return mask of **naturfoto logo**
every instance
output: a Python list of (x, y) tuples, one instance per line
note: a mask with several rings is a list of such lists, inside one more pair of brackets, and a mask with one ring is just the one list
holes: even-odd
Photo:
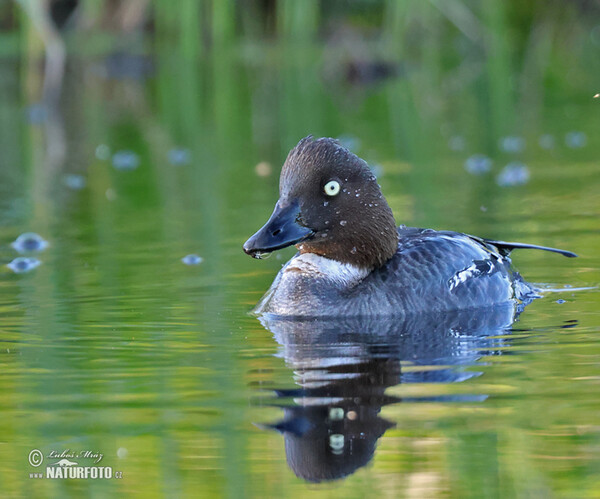
[[(45, 473), (39, 472), (29, 473), (30, 478), (46, 479), (100, 479), (123, 478), (122, 471), (113, 471), (112, 467), (108, 466), (96, 466), (103, 458), (105, 454), (95, 451), (86, 450), (78, 451), (74, 451), (67, 449), (59, 452), (54, 450), (49, 451), (45, 456), (39, 449), (34, 449), (29, 452), (28, 460), (30, 465), (36, 468), (40, 467), (45, 459), (56, 460), (55, 462), (47, 463), (45, 469)], [(83, 460), (89, 460), (91, 465), (87, 465), (81, 462)]]

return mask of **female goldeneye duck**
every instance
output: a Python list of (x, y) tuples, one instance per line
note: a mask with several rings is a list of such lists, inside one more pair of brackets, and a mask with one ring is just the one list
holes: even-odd
[(514, 248), (531, 248), (552, 251), (574, 258), (574, 253), (552, 248), (483, 239), (456, 232), (403, 227), (397, 228), (392, 212), (367, 164), (332, 138), (314, 139), (310, 136), (301, 140), (290, 152), (283, 166), (280, 178), (279, 199), (268, 222), (243, 245), (245, 253), (258, 258), (272, 251), (294, 245), (300, 250), (280, 271), (270, 289), (256, 307), (255, 312), (286, 316), (313, 317), (320, 316), (393, 315), (454, 310), (495, 305), (508, 302), (518, 303), (535, 297), (535, 289), (524, 281), (517, 272), (512, 270), (508, 254)]

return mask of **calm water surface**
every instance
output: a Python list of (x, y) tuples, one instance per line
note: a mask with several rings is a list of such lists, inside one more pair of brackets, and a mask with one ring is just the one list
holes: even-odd
[[(29, 69), (12, 60), (2, 61), (0, 188), (0, 487), (5, 497), (158, 496), (305, 497), (307, 491), (318, 496), (359, 497), (376, 494), (386, 497), (597, 497), (600, 493), (600, 254), (598, 250), (600, 189), (597, 107), (587, 94), (566, 106), (558, 99), (550, 100), (527, 126), (517, 126), (522, 109), (515, 105), (506, 111), (516, 126), (504, 132), (520, 136), (525, 150), (499, 152), (500, 127), (488, 113), (485, 102), (471, 98), (477, 83), (447, 100), (443, 110), (417, 92), (427, 75), (420, 71), (368, 88), (334, 89), (319, 76), (319, 65), (310, 54), (274, 68), (266, 60), (246, 65), (235, 55), (197, 65), (158, 54), (150, 78), (104, 78), (95, 68), (104, 61), (74, 60), (68, 69), (62, 109), (32, 122), (31, 101), (22, 91)], [(248, 314), (292, 251), (259, 262), (244, 255), (240, 246), (267, 218), (276, 200), (279, 168), (289, 148), (306, 134), (340, 136), (375, 168), (398, 223), (459, 230), (487, 237), (556, 246), (580, 253), (578, 260), (540, 252), (516, 251), (513, 260), (526, 279), (555, 289), (516, 316), (511, 308), (398, 321), (288, 323), (256, 319)], [(29, 475), (56, 461), (48, 454), (65, 450), (103, 453), (102, 464), (123, 473), (122, 480), (36, 480)], [(37, 232), (50, 243), (46, 250), (32, 254), (42, 265), (19, 275), (4, 266), (19, 255), (9, 244), (28, 230)], [(496, 178), (510, 161), (523, 162), (529, 175), (524, 185), (500, 186)], [(477, 153), (492, 157), (491, 170), (476, 176), (465, 171), (464, 160)], [(568, 147), (563, 138), (571, 131), (583, 131), (589, 139), (583, 148)], [(40, 449), (46, 462), (36, 469), (27, 462), (31, 450)], [(537, 145), (544, 133), (556, 138), (550, 150)], [(202, 257), (202, 263), (187, 266), (180, 260), (191, 253)]]

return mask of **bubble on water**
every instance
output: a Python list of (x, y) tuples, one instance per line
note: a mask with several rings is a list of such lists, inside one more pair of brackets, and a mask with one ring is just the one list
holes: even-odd
[(169, 163), (176, 166), (189, 164), (191, 160), (191, 155), (189, 150), (185, 148), (177, 147), (168, 151), (167, 156)]
[(115, 154), (112, 157), (112, 163), (115, 168), (119, 170), (126, 171), (135, 170), (139, 165), (139, 156), (132, 151), (126, 150), (115, 152)]
[(182, 258), (181, 260), (184, 264), (189, 265), (197, 265), (203, 262), (203, 258), (195, 254), (189, 254)]
[(32, 232), (28, 232), (20, 235), (11, 245), (14, 249), (21, 253), (37, 251), (42, 251), (48, 247), (49, 243), (45, 240), (39, 235)]
[(562, 299), (559, 299), (557, 300), (556, 301), (557, 304), (562, 304), (566, 303), (566, 300)]
[(457, 136), (452, 136), (448, 141), (448, 147), (453, 151), (459, 152), (464, 150), (466, 146), (466, 143), (465, 138), (459, 135), (455, 135)]
[(522, 152), (525, 148), (525, 142), (524, 138), (517, 136), (506, 136), (499, 139), (499, 147), (501, 151), (512, 153), (517, 153)]
[(19, 274), (28, 272), (34, 269), (40, 265), (41, 261), (35, 258), (29, 257), (17, 257), (8, 264), (7, 265), (13, 272)]
[(84, 188), (86, 184), (86, 180), (84, 176), (77, 174), (66, 174), (63, 179), (63, 183), (70, 189), (75, 190), (80, 190)]
[(475, 154), (468, 158), (465, 162), (464, 166), (467, 172), (473, 174), (478, 175), (486, 173), (490, 171), (492, 167), (492, 160), (488, 157), (484, 155), (480, 154)]
[(341, 222), (340, 220), (340, 224), (341, 226), (345, 226), (347, 225), (347, 221), (343, 220)]
[(107, 161), (110, 159), (111, 155), (111, 151), (109, 146), (105, 144), (101, 144), (96, 147), (95, 151), (95, 155), (97, 159), (103, 161)]
[(585, 133), (578, 131), (571, 131), (566, 134), (565, 139), (565, 143), (567, 147), (575, 149), (579, 148), (583, 148), (587, 143), (587, 137)]
[(526, 184), (529, 180), (530, 176), (529, 169), (523, 163), (517, 162), (511, 162), (503, 168), (503, 169), (496, 178), (496, 182), (499, 186), (504, 187), (520, 185)]

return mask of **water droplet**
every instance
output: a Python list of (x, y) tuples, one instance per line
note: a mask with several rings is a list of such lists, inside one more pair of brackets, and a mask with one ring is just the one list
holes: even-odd
[(477, 175), (486, 173), (490, 171), (492, 167), (492, 160), (486, 156), (481, 154), (475, 154), (468, 158), (465, 162), (464, 166), (467, 172)]
[(80, 190), (84, 188), (86, 184), (86, 180), (84, 176), (76, 174), (68, 174), (63, 177), (63, 182), (69, 189), (76, 190)]
[(341, 226), (345, 226), (347, 225), (347, 221), (343, 220), (341, 222), (340, 220), (340, 224)]
[(504, 187), (520, 185), (526, 184), (529, 180), (530, 176), (529, 169), (523, 163), (517, 162), (512, 162), (505, 166), (496, 179), (496, 182), (499, 186)]
[(203, 260), (203, 258), (195, 254), (189, 254), (182, 258), (181, 260), (184, 264), (189, 265), (196, 265), (200, 264)]
[(119, 459), (123, 459), (127, 457), (128, 455), (128, 451), (126, 448), (122, 447), (120, 447), (117, 451), (117, 456)]
[(114, 154), (112, 158), (112, 163), (114, 167), (119, 170), (128, 171), (136, 169), (139, 165), (139, 156), (132, 151), (125, 150), (123, 151), (119, 151)]
[(354, 247), (351, 249), (351, 253), (354, 254), (358, 253), (357, 252), (357, 248), (355, 247)]
[(517, 153), (523, 151), (525, 148), (525, 142), (524, 138), (516, 136), (508, 136), (502, 137), (499, 141), (499, 147), (501, 151), (512, 153)]
[(48, 247), (49, 243), (36, 233), (28, 232), (20, 235), (11, 245), (12, 247), (20, 253), (23, 253), (33, 251), (42, 251)]
[(344, 440), (345, 438), (343, 434), (331, 434), (329, 437), (329, 443), (333, 454), (341, 454), (343, 450), (344, 446)]
[(191, 159), (191, 155), (189, 150), (185, 148), (177, 147), (168, 151), (167, 156), (169, 163), (176, 166), (181, 165), (189, 164)]
[(573, 131), (566, 134), (565, 139), (565, 144), (570, 148), (576, 149), (584, 147), (587, 143), (587, 137), (585, 133), (576, 131)]
[(97, 146), (95, 151), (95, 155), (97, 159), (103, 161), (107, 161), (109, 160), (111, 155), (111, 151), (109, 146), (105, 144), (101, 144)]
[(25, 273), (30, 271), (37, 267), (41, 264), (41, 261), (35, 258), (25, 257), (17, 257), (6, 266), (16, 273)]
[(260, 251), (252, 254), (252, 257), (258, 259), (265, 259), (269, 258), (272, 254), (271, 252), (260, 252)]
[(344, 419), (344, 409), (340, 407), (331, 407), (329, 410), (329, 418), (331, 421), (342, 420)]
[(324, 201), (323, 204), (324, 207), (327, 207), (329, 203), (328, 201)]

